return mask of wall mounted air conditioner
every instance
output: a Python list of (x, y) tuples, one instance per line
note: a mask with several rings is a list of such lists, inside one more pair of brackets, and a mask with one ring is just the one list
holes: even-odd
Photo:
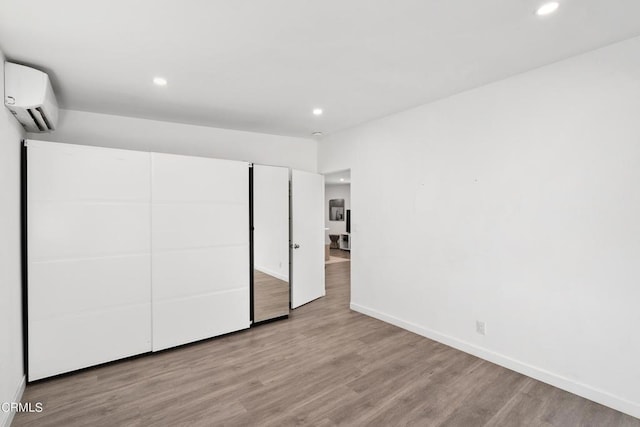
[(22, 65), (5, 62), (5, 104), (12, 113), (28, 132), (47, 132), (56, 129), (58, 118), (58, 105), (48, 75), (41, 71)]

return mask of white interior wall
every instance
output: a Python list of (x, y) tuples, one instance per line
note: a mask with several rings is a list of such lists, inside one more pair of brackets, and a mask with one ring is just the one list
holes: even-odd
[(311, 139), (282, 136), (167, 122), (69, 110), (61, 110), (59, 125), (55, 132), (47, 134), (29, 134), (29, 138), (57, 142), (118, 148), (163, 153), (187, 155), (246, 161), (269, 165), (283, 166), (315, 172), (317, 165), (317, 142)]
[[(640, 345), (635, 328), (640, 322), (640, 220), (640, 119), (640, 38), (636, 38), (326, 137), (319, 144), (319, 171), (326, 172), (351, 168), (352, 205), (358, 212), (351, 226), (356, 248), (352, 260), (352, 307), (638, 417), (640, 413)], [(486, 336), (475, 333), (476, 320), (486, 321)]]
[[(20, 211), (20, 141), (24, 136), (22, 128), (5, 107), (0, 114), (0, 335), (1, 339), (0, 346), (0, 402), (10, 402), (19, 397), (24, 378), (22, 347), (21, 262)], [(8, 424), (11, 414), (0, 412), (0, 426)], [(4, 94), (4, 65), (0, 69), (0, 93)], [(4, 55), (0, 51), (0, 64), (4, 64)]]
[[(325, 234), (325, 243), (330, 244), (329, 234), (342, 234), (346, 233), (346, 210), (351, 209), (350, 198), (350, 184), (327, 184), (325, 187), (325, 210), (324, 214), (325, 218), (325, 227), (330, 229)], [(329, 201), (333, 199), (345, 199), (345, 221), (329, 221)]]

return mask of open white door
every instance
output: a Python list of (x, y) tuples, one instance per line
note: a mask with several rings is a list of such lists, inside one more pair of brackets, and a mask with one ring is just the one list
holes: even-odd
[(324, 176), (317, 174), (294, 170), (292, 170), (292, 231), (291, 235), (292, 243), (291, 300), (292, 308), (296, 308), (325, 295), (324, 246)]

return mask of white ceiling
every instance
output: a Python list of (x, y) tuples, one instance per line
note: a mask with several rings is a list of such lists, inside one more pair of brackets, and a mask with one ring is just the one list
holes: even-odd
[(341, 171), (330, 173), (324, 175), (325, 180), (325, 184), (332, 185), (336, 184), (341, 185), (350, 184), (351, 181), (350, 176), (350, 169)]
[[(10, 60), (40, 67), (49, 72), (64, 108), (298, 136), (308, 136), (314, 131), (329, 133), (421, 104), (640, 34), (640, 0), (562, 0), (558, 14), (541, 19), (533, 13), (542, 0), (179, 0), (120, 0), (98, 1), (76, 0), (1, 0), (0, 5), (0, 47)], [(154, 76), (167, 77), (169, 84), (161, 89), (150, 82)], [(322, 107), (326, 114), (317, 118), (311, 114), (312, 107)]]

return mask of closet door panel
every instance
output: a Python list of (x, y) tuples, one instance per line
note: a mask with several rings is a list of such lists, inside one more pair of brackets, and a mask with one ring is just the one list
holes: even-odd
[[(140, 286), (140, 283), (148, 283), (150, 271), (150, 260), (148, 255), (57, 261), (34, 263), (30, 270), (30, 293), (29, 306), (32, 313), (31, 320), (44, 320), (54, 318), (58, 315), (62, 306), (66, 306), (75, 308), (64, 315), (76, 313), (106, 311), (123, 306), (122, 296), (127, 295), (126, 306), (144, 306), (150, 316), (150, 290), (148, 287)], [(150, 328), (150, 318), (146, 321)]]
[(290, 190), (289, 169), (280, 167), (253, 165), (253, 251), (254, 261), (252, 302), (254, 322), (262, 322), (290, 315), (290, 295), (291, 291), (289, 281), (290, 259), (290, 199), (289, 194)]
[(88, 202), (66, 201), (46, 201), (30, 200), (29, 209), (33, 216), (30, 226), (30, 257), (31, 261), (82, 259), (92, 257), (105, 257), (127, 255), (150, 254), (150, 216), (148, 203)]
[[(238, 229), (240, 221), (246, 218), (248, 222), (248, 203), (227, 203), (213, 202), (191, 203), (154, 203), (153, 214), (153, 241), (154, 249), (164, 250), (187, 249), (193, 248), (243, 246), (247, 245), (246, 233)], [(244, 224), (244, 228), (248, 228), (248, 224)]]
[(149, 153), (70, 144), (55, 143), (28, 140), (29, 151), (37, 150), (37, 155), (29, 154), (28, 165), (29, 196), (36, 200), (65, 201), (94, 201), (148, 202), (150, 198), (149, 175)]
[[(248, 189), (242, 187), (245, 182), (248, 187), (248, 163), (218, 159), (157, 153), (153, 153), (153, 202), (195, 202), (232, 203), (248, 204)], [(246, 178), (240, 175), (247, 174)]]
[(240, 289), (244, 288), (246, 276), (238, 273), (248, 268), (245, 259), (248, 255), (246, 246), (238, 246), (234, 247), (218, 247), (162, 252), (154, 252), (154, 300), (159, 301), (182, 298), (194, 295)]
[(249, 292), (242, 289), (206, 294), (199, 294), (192, 296), (164, 301), (154, 301), (154, 351), (172, 347), (209, 338), (244, 329), (249, 328)]
[(100, 364), (151, 351), (150, 332), (150, 316), (149, 303), (124, 306), (120, 305), (104, 310), (94, 310), (87, 312), (76, 312), (45, 319), (30, 319), (29, 346), (29, 380), (32, 381)]
[(249, 268), (248, 165), (243, 162), (152, 153), (152, 263), (153, 285), (153, 347), (155, 351), (231, 332), (249, 327)]
[(35, 141), (28, 141), (28, 313), (29, 377), (31, 381), (146, 352), (151, 350), (150, 161), (149, 153)]

